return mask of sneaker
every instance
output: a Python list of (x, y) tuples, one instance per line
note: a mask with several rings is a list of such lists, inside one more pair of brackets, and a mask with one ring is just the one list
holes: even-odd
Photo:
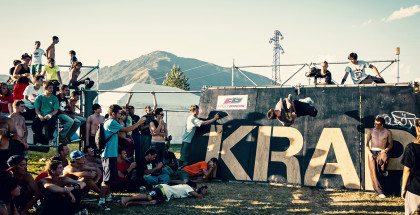
[(140, 186), (139, 189), (140, 193), (141, 192), (146, 190), (146, 187), (144, 186)]
[(382, 173), (384, 177), (385, 176), (388, 176), (388, 171), (386, 171)]
[(382, 199), (387, 197), (383, 194), (379, 194), (378, 197)]
[(109, 196), (108, 194), (105, 198), (106, 202), (113, 202), (114, 201), (115, 202), (116, 201), (115, 197), (111, 194)]
[(88, 215), (88, 211), (85, 207), (83, 210), (79, 211), (78, 215)]
[(98, 202), (97, 206), (98, 208), (104, 211), (110, 211), (111, 209), (105, 204), (107, 203), (103, 203), (99, 204)]

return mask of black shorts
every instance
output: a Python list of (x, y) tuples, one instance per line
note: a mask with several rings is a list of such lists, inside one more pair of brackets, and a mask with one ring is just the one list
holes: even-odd
[(25, 156), (25, 150), (26, 150), (23, 144), (20, 142), (16, 140), (9, 140), (9, 152), (11, 156), (16, 155)]
[(95, 148), (95, 153), (97, 153), (97, 146), (95, 140), (95, 136), (89, 136), (89, 146), (91, 146), (94, 150)]
[(102, 157), (101, 160), (102, 160), (103, 172), (103, 181), (106, 185), (110, 185), (110, 183), (116, 179), (117, 179), (118, 175), (117, 162), (117, 157)]
[(297, 101), (299, 100), (295, 100), (293, 101), (295, 108), (295, 112), (297, 116), (297, 117), (306, 116), (308, 115), (314, 117), (317, 115), (317, 109), (309, 104), (305, 102)]

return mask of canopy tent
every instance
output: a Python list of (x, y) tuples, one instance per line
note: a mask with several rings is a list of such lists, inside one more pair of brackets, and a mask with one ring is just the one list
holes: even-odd
[[(112, 90), (115, 91), (122, 91), (125, 93), (117, 92), (108, 92), (100, 93), (98, 97), (98, 103), (102, 105), (103, 115), (107, 111), (108, 107), (113, 104), (117, 104), (123, 107), (127, 103), (130, 93), (136, 91), (155, 92), (157, 103), (157, 107), (163, 108), (165, 112), (165, 120), (168, 125), (168, 133), (173, 136), (173, 143), (180, 143), (182, 142), (181, 138), (185, 129), (187, 117), (190, 115), (189, 108), (192, 104), (199, 104), (199, 96), (177, 88), (164, 86), (138, 83), (134, 83)], [(134, 93), (129, 104), (135, 107), (135, 114), (141, 116), (145, 115), (144, 107), (149, 106), (153, 107), (153, 96), (149, 93)], [(184, 93), (168, 93), (168, 91), (186, 92)], [(165, 91), (165, 93), (159, 93), (159, 91)]]

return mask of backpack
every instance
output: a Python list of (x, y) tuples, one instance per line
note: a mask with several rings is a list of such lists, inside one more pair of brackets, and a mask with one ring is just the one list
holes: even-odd
[(100, 154), (105, 150), (106, 145), (115, 133), (114, 133), (109, 137), (106, 140), (105, 138), (105, 134), (104, 123), (100, 123), (98, 126), (98, 128), (95, 135), (95, 143), (97, 147), (99, 155)]

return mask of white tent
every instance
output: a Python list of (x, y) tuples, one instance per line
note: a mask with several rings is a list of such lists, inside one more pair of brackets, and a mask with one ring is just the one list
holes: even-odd
[[(164, 86), (138, 83), (134, 83), (129, 85), (112, 90), (122, 92), (106, 92), (99, 94), (98, 103), (102, 105), (102, 109), (105, 113), (109, 106), (113, 104), (117, 104), (124, 107), (128, 100), (130, 92), (140, 91), (149, 92), (154, 91), (157, 99), (157, 107), (163, 108), (165, 112), (165, 120), (168, 125), (168, 133), (173, 136), (173, 143), (180, 143), (182, 142), (181, 138), (185, 129), (187, 117), (190, 115), (189, 108), (192, 104), (199, 104), (199, 96), (177, 88)], [(149, 93), (134, 93), (129, 104), (135, 107), (135, 114), (141, 116), (145, 114), (144, 108), (147, 106), (153, 107), (153, 96)], [(167, 93), (172, 91), (182, 92), (186, 93)], [(166, 93), (158, 93), (162, 91)]]

